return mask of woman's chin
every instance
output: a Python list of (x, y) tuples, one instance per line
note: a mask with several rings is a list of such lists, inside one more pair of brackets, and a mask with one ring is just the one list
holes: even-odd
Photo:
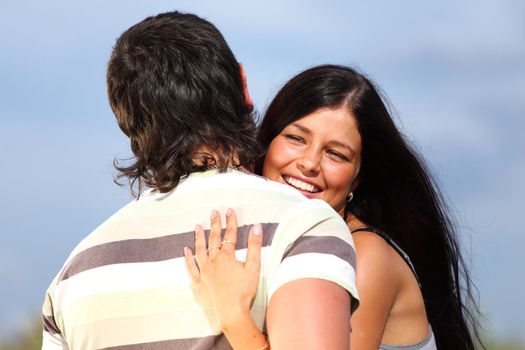
[(310, 199), (323, 199), (321, 198), (320, 198), (320, 194), (319, 192), (315, 193), (310, 192), (301, 190), (297, 190), (307, 198)]

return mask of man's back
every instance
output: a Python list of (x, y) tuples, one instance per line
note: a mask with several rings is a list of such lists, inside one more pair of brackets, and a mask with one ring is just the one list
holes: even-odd
[(164, 194), (147, 192), (115, 214), (80, 243), (66, 262), (49, 289), (44, 307), (44, 348), (63, 348), (65, 343), (71, 349), (133, 349), (137, 348), (158, 349), (226, 349), (230, 348), (210, 310), (202, 307), (195, 298), (184, 262), (183, 247), (194, 249), (194, 228), (196, 223), (208, 227), (210, 211), (217, 208), (222, 214), (230, 207), (238, 214), (239, 235), (236, 248), (238, 256), (242, 257), (246, 252), (248, 230), (251, 224), (262, 223), (264, 234), (261, 274), (257, 296), (251, 312), (262, 330), (269, 299), (278, 288), (290, 281), (307, 277), (321, 278), (335, 282), (356, 296), (353, 280), (355, 257), (351, 239), (344, 223), (328, 205), (320, 201), (309, 201), (291, 189), (270, 182), (260, 177), (233, 170), (219, 174), (214, 170), (201, 173), (193, 173), (171, 192)]
[[(249, 224), (262, 223), (265, 234), (259, 290), (252, 311), (261, 330), (266, 316), (269, 335), (273, 348), (335, 348), (348, 348), (350, 300), (355, 301), (353, 260), (355, 255), (347, 226), (327, 204), (319, 201), (308, 201), (299, 194), (255, 176), (232, 170), (232, 168), (250, 168), (261, 155), (244, 71), (218, 29), (211, 23), (195, 15), (173, 11), (149, 17), (130, 27), (116, 41), (108, 64), (107, 88), (110, 105), (120, 128), (129, 139), (133, 157), (122, 165), (117, 161), (118, 177), (128, 179), (131, 190), (150, 187), (156, 191), (144, 194), (109, 219), (79, 244), (50, 286), (44, 306), (44, 349), (216, 349), (229, 348), (210, 309), (195, 299), (184, 263), (183, 247), (194, 248), (193, 230), (197, 223), (207, 227), (212, 208), (224, 213), (229, 206), (238, 213), (240, 255), (246, 244), (246, 235)], [(225, 175), (209, 168), (230, 169)]]

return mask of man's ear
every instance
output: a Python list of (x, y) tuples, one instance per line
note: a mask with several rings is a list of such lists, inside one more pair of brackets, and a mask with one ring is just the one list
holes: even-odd
[(241, 75), (243, 91), (244, 95), (245, 101), (246, 106), (251, 110), (253, 109), (253, 102), (250, 96), (247, 84), (247, 79), (245, 70), (242, 63), (239, 63), (240, 75)]

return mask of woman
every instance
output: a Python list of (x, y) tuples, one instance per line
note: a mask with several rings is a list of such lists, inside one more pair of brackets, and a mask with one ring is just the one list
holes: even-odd
[[(470, 280), (464, 266), (454, 230), (441, 197), (424, 163), (402, 137), (376, 89), (368, 79), (351, 68), (341, 66), (325, 65), (306, 70), (288, 82), (280, 91), (270, 105), (260, 127), (259, 139), (266, 152), (265, 157), (256, 166), (256, 170), (269, 179), (294, 187), (309, 198), (318, 198), (326, 201), (345, 218), (354, 238), (357, 254), (357, 285), (360, 295), (360, 306), (351, 319), (352, 330), (351, 347), (355, 349), (436, 349), (474, 349), (476, 322), (467, 306), (472, 300)], [(239, 313), (239, 327), (233, 332), (242, 335), (247, 311)], [(247, 342), (231, 342), (235, 349), (242, 349)], [(231, 294), (229, 299), (221, 302), (230, 302), (236, 298)], [(198, 280), (198, 271), (194, 268), (194, 279)], [(194, 261), (187, 259), (189, 268)]]

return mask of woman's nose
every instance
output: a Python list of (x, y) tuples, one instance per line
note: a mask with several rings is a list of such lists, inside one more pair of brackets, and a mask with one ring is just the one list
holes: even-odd
[(318, 153), (314, 150), (306, 150), (300, 158), (297, 159), (297, 165), (299, 169), (304, 175), (309, 176), (313, 176), (319, 173), (320, 165), (320, 157)]

